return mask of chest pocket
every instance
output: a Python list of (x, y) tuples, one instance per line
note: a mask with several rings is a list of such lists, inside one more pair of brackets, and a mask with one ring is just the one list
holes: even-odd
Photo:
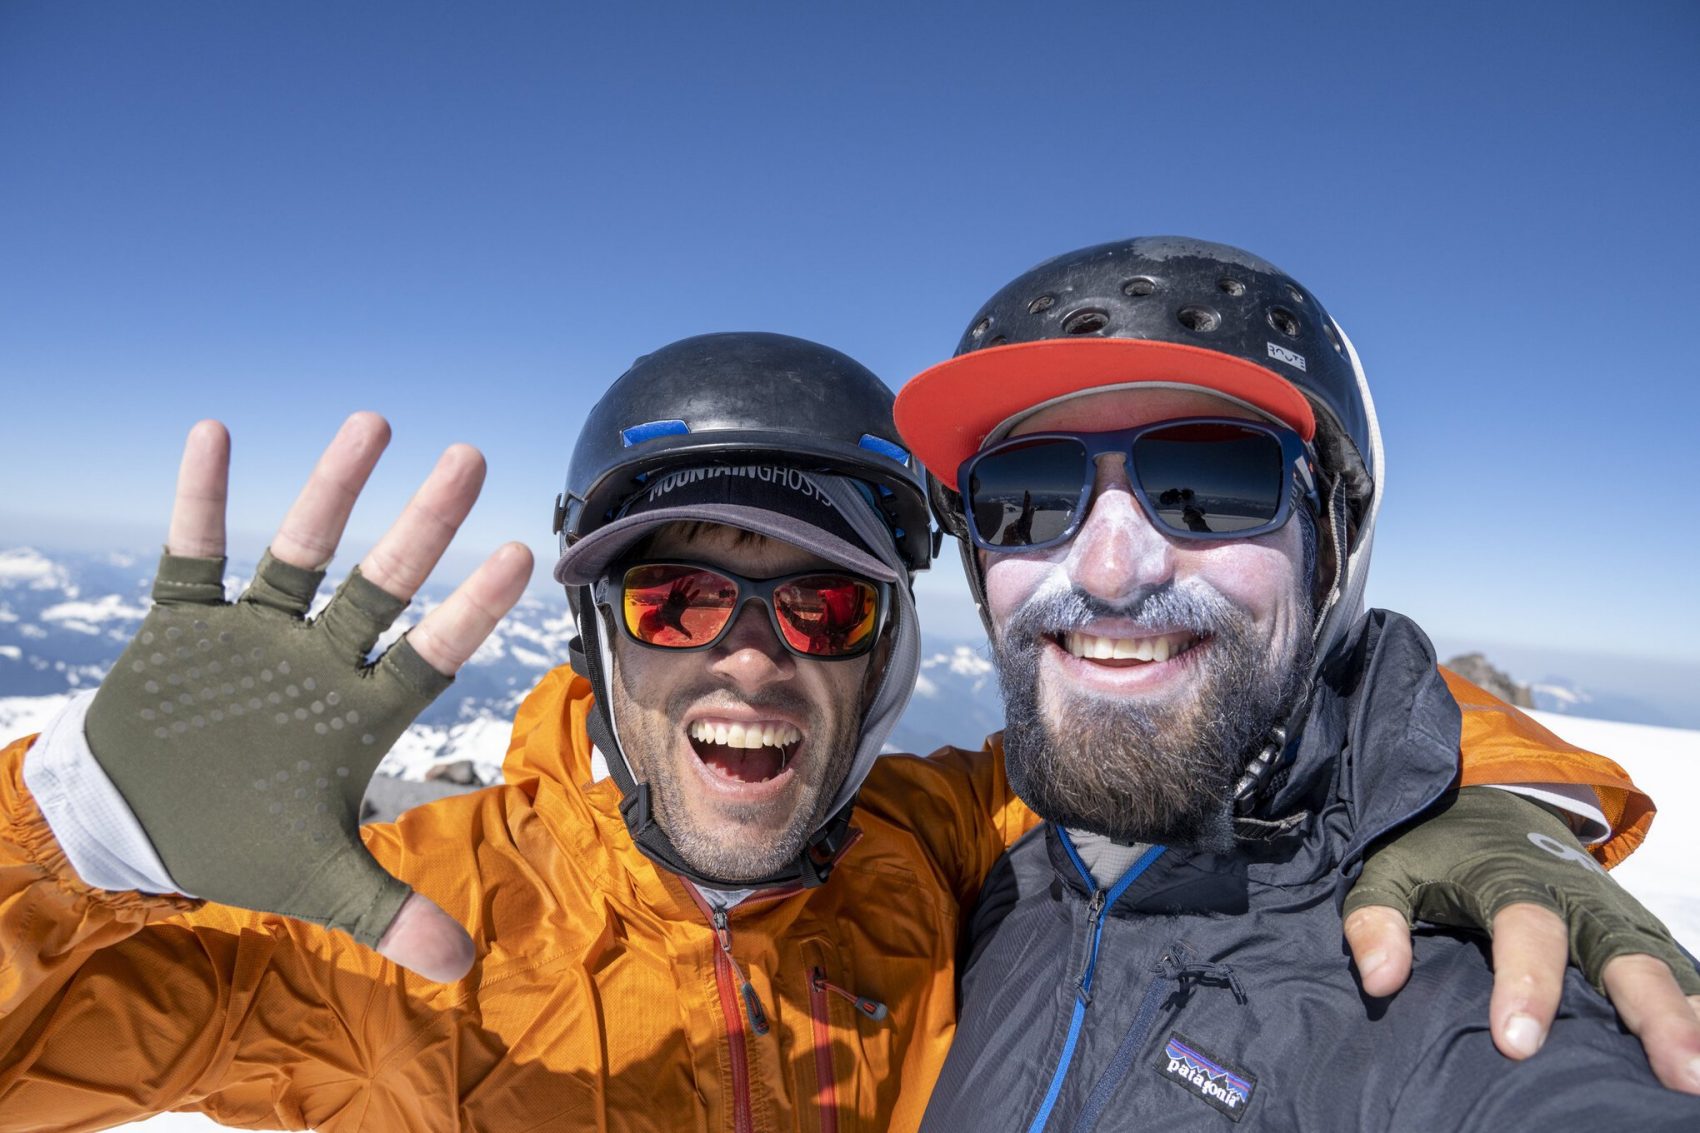
[(849, 1133), (866, 1127), (861, 1115), (890, 1113), (896, 1085), (890, 1073), (892, 1023), (886, 1004), (871, 995), (856, 992), (855, 974), (828, 940), (817, 936), (800, 939), (790, 973), (801, 981), (791, 1001), (803, 1007), (791, 1025), (791, 1070), (799, 1110), (797, 1128), (825, 1133)]

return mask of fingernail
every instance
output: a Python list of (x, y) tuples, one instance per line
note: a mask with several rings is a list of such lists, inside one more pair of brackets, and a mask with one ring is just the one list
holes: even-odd
[(1700, 1056), (1689, 1060), (1685, 1068), (1685, 1075), (1688, 1085), (1692, 1092), (1700, 1095)]
[(1535, 1019), (1525, 1014), (1513, 1014), (1507, 1021), (1504, 1031), (1504, 1036), (1508, 1045), (1521, 1056), (1528, 1057), (1537, 1052), (1541, 1045), (1543, 1036), (1540, 1025)]
[(1360, 976), (1367, 978), (1384, 966), (1388, 958), (1386, 950), (1376, 950), (1365, 956), (1360, 964)]

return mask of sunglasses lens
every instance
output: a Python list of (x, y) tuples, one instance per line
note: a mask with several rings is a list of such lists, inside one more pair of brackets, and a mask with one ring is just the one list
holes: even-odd
[(1275, 436), (1258, 429), (1219, 423), (1182, 423), (1143, 434), (1132, 445), (1133, 470), (1159, 522), (1178, 534), (1231, 534), (1268, 524), (1278, 512), (1285, 475), (1281, 442)]
[(793, 579), (774, 592), (775, 611), (780, 629), (788, 645), (799, 653), (824, 657), (845, 656), (860, 652), (870, 644), (877, 628), (878, 592), (872, 582), (844, 575), (824, 574)]
[(968, 478), (966, 503), (978, 535), (988, 546), (1017, 548), (1044, 544), (1061, 538), (1073, 521), (1085, 488), (1090, 484), (1090, 463), (1085, 446), (1077, 440), (1050, 438), (993, 450), (975, 462)]
[(665, 648), (687, 648), (711, 642), (731, 617), (737, 605), (738, 587), (734, 581), (706, 569), (679, 565), (656, 564), (633, 567), (624, 575), (622, 607), (626, 628), (637, 641)]

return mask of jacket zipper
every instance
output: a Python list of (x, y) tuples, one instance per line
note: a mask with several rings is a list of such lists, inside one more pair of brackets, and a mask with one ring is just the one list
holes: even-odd
[(689, 895), (708, 918), (715, 934), (718, 947), (714, 958), (717, 989), (728, 1036), (733, 1097), (733, 1133), (753, 1133), (753, 1113), (747, 1043), (746, 1011), (750, 1011), (750, 1021), (760, 1020), (759, 1033), (765, 1033), (767, 1027), (765, 1014), (755, 993), (732, 956), (729, 925), (726, 910), (710, 907), (693, 886), (686, 885)]
[[(728, 932), (715, 956), (716, 983), (729, 1038), (731, 1071), (733, 1079), (734, 1133), (753, 1133), (753, 1121), (744, 1014), (740, 1009), (733, 987), (734, 974), (730, 958)], [(724, 911), (716, 910), (719, 923), (716, 927), (718, 936), (724, 923)]]
[(810, 970), (809, 998), (813, 1028), (815, 1062), (819, 1087), (818, 1103), (821, 1133), (837, 1133), (837, 1095), (832, 1060), (827, 983), (823, 969), (817, 966)]
[(1057, 832), (1081, 877), (1094, 887), (1088, 905), (1088, 943), (1085, 957), (1075, 983), (1075, 1000), (1068, 1030), (1056, 1067), (1038, 1111), (1027, 1128), (1027, 1133), (1042, 1133), (1056, 1104), (1076, 1050), (1086, 1011), (1091, 1001), (1091, 990), (1106, 911), (1164, 851), (1164, 846), (1153, 845), (1108, 889), (1098, 887), (1066, 835), (1060, 828)]
[[(728, 1035), (733, 1086), (733, 1133), (753, 1133), (753, 1107), (745, 1020), (747, 1015), (751, 1027), (758, 1036), (767, 1034), (771, 1026), (758, 995), (733, 956), (727, 909), (710, 907), (694, 884), (687, 881), (683, 884), (688, 895), (709, 920), (718, 944), (715, 960), (716, 983)], [(762, 892), (746, 901), (784, 898), (801, 890), (803, 886), (793, 885)], [(853, 828), (834, 861), (841, 859), (860, 839), (860, 831)]]

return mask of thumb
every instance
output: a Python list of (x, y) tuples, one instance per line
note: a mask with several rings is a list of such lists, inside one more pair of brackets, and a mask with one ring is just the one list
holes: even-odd
[(1408, 982), (1412, 962), (1410, 930), (1414, 908), (1412, 887), (1407, 874), (1392, 859), (1398, 857), (1387, 847), (1367, 857), (1362, 871), (1344, 900), (1344, 931), (1366, 994), (1379, 998), (1394, 994)]
[(414, 891), (405, 901), (390, 925), (377, 942), (376, 950), (388, 959), (428, 979), (441, 983), (456, 982), (467, 974), (476, 958), (473, 943), (464, 928), (427, 897)]
[(1409, 922), (1404, 911), (1386, 904), (1360, 904), (1345, 918), (1344, 931), (1366, 994), (1378, 998), (1392, 995), (1404, 986), (1410, 975), (1412, 963)]

